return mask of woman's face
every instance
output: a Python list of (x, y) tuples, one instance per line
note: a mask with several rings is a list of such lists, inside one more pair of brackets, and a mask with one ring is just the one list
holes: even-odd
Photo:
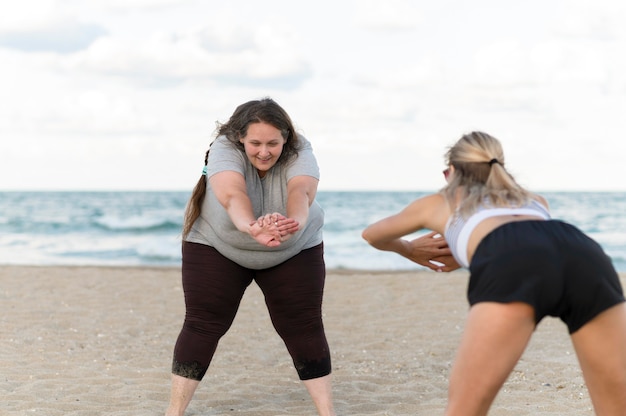
[(280, 130), (269, 124), (262, 122), (249, 124), (246, 136), (239, 140), (244, 146), (246, 155), (252, 164), (257, 170), (260, 177), (264, 177), (267, 171), (275, 165), (281, 154), (286, 141), (282, 136)]

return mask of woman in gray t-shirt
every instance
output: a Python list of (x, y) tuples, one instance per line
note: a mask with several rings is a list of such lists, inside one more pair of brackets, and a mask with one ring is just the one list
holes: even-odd
[(172, 392), (167, 415), (182, 414), (207, 370), (220, 339), (229, 329), (246, 288), (254, 280), (263, 292), (274, 327), (285, 343), (300, 378), (309, 392), (320, 415), (334, 416), (331, 389), (331, 359), (322, 321), (321, 309), (325, 277), (322, 235), (323, 211), (315, 199), (319, 177), (319, 169), (310, 144), (305, 138), (297, 134), (287, 113), (273, 100), (266, 98), (241, 104), (226, 123), (219, 125), (216, 138), (206, 156), (203, 174), (188, 203), (183, 232), (182, 276), (186, 307), (185, 320), (175, 346), (172, 368)]

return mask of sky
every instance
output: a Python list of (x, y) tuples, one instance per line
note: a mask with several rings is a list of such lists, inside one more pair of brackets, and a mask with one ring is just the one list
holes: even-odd
[(298, 130), (311, 141), (322, 172), (319, 190), (436, 190), (443, 186), (444, 152), (463, 134), (477, 129), (498, 137), (504, 146), (506, 167), (522, 185), (536, 191), (625, 191), (626, 101), (626, 3), (621, 0), (473, 0), (335, 0), (331, 1), (253, 0), (22, 0), (0, 4), (0, 190), (191, 190), (202, 172), (204, 153), (214, 136), (216, 122), (225, 122), (239, 104), (269, 95), (288, 111)]

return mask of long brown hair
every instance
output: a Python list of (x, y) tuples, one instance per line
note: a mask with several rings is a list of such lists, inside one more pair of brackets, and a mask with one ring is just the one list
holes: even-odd
[(487, 201), (495, 207), (522, 205), (536, 196), (520, 186), (506, 169), (503, 150), (500, 142), (494, 137), (479, 131), (475, 131), (461, 137), (447, 152), (445, 157), (447, 165), (452, 165), (455, 169), (449, 184), (441, 190), (449, 203), (453, 212), (457, 207), (457, 200), (460, 205), (460, 213), (465, 217), (474, 212), (479, 205)]
[[(188, 201), (184, 215), (184, 220), (182, 234), (184, 239), (189, 233), (193, 224), (200, 215), (201, 211), (201, 207), (206, 193), (207, 180), (205, 170), (196, 184)], [(205, 152), (204, 167), (207, 165), (210, 148)]]
[[(242, 151), (245, 151), (240, 139), (246, 136), (250, 124), (263, 122), (269, 124), (278, 129), (285, 140), (282, 152), (276, 164), (283, 164), (297, 157), (300, 145), (295, 128), (287, 112), (271, 98), (266, 97), (259, 100), (253, 100), (239, 105), (226, 123), (217, 123), (216, 136), (224, 136), (235, 146)], [(208, 163), (210, 147), (205, 154), (204, 162), (205, 170), (193, 189), (185, 211), (182, 235), (184, 239), (189, 233), (194, 223), (200, 215), (207, 188), (206, 167)]]

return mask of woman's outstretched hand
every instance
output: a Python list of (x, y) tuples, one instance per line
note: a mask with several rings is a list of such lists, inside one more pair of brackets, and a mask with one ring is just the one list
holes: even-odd
[(299, 228), (299, 223), (294, 219), (286, 217), (279, 213), (272, 213), (259, 217), (257, 220), (250, 224), (250, 235), (259, 243), (269, 247), (274, 247), (278, 246), (283, 242), (289, 239)]

